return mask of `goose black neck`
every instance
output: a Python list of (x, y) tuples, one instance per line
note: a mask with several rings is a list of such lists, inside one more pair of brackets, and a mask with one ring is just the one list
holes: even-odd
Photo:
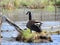
[(31, 11), (29, 11), (25, 14), (27, 15), (28, 13), (29, 17), (29, 20), (32, 20)]
[(32, 17), (30, 12), (29, 15), (29, 20), (32, 20)]

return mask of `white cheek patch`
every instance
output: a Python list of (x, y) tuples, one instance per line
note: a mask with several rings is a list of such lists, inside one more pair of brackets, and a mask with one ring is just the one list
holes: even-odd
[(35, 25), (39, 27), (41, 23), (35, 23)]
[(40, 25), (40, 23), (35, 23), (35, 25)]

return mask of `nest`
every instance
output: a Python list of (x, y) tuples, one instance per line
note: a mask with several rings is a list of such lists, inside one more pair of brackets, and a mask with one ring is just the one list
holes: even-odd
[[(29, 36), (26, 37), (22, 35), (24, 34), (20, 35), (22, 34), (18, 34), (17, 38), (16, 36), (16, 41), (24, 42), (33, 43), (31, 42), (35, 43), (48, 42), (53, 42), (50, 36), (47, 36), (47, 34), (43, 32), (39, 33), (35, 32), (30, 33), (34, 35), (27, 37)], [(29, 35), (30, 35), (30, 34), (29, 33)]]

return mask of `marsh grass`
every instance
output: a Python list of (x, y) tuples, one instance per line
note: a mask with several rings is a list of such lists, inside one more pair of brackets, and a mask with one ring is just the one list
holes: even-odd
[[(37, 9), (43, 9), (47, 8), (47, 10), (51, 10), (49, 11), (54, 10), (54, 4), (53, 6), (54, 2), (54, 1), (42, 0), (37, 0), (39, 1), (35, 0), (17, 0), (19, 1), (15, 0), (2, 0), (0, 3), (0, 7), (1, 5), (4, 9), (4, 6), (7, 7), (5, 9), (12, 10), (18, 8), (16, 9), (26, 7), (26, 8)], [(11, 3), (10, 4), (10, 5), (7, 4)], [(8, 7), (5, 6), (8, 5)]]

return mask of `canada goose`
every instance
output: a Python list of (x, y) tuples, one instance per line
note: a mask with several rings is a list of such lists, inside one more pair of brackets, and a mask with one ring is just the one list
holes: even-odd
[(37, 32), (42, 32), (41, 28), (40, 28), (34, 24), (36, 23), (40, 23), (40, 27), (42, 23), (41, 22), (37, 22), (33, 20), (32, 21), (31, 11), (29, 11), (25, 14), (27, 15), (28, 13), (29, 17), (29, 20), (26, 25), (27, 27), (28, 28), (32, 31), (33, 30)]

